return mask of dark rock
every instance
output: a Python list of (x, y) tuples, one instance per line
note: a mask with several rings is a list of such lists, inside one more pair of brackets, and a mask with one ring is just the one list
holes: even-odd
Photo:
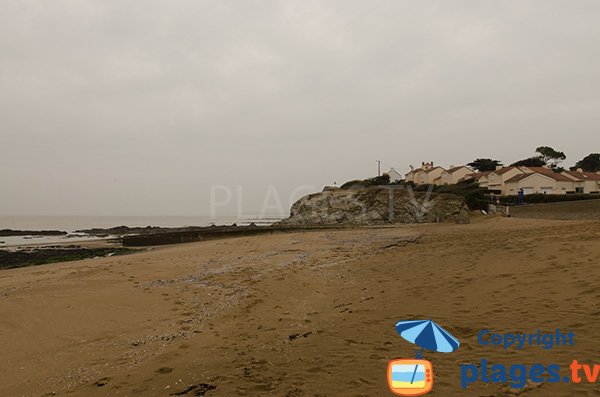
[(171, 393), (170, 395), (175, 396), (180, 396), (191, 395), (195, 396), (200, 397), (204, 396), (208, 391), (215, 390), (216, 386), (212, 384), (206, 383), (199, 383), (201, 384), (191, 385), (184, 389), (178, 392)]
[(69, 234), (65, 231), (53, 230), (41, 230), (37, 231), (27, 230), (20, 230), (4, 229), (0, 231), (0, 236), (4, 237), (9, 236), (56, 236), (65, 235)]
[(312, 333), (310, 330), (309, 332), (303, 333), (298, 333), (292, 334), (288, 336), (290, 342), (300, 338), (305, 338), (311, 335)]

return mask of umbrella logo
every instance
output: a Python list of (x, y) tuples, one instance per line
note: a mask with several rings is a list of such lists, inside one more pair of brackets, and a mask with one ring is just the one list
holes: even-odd
[(389, 361), (387, 371), (387, 380), (389, 388), (394, 394), (401, 396), (419, 396), (430, 392), (433, 387), (433, 367), (429, 361), (422, 359), (424, 349), (446, 353), (452, 352), (458, 348), (460, 344), (456, 338), (431, 320), (412, 320), (408, 321), (401, 321), (396, 324), (396, 331), (406, 340), (418, 346), (415, 359), (396, 359)]

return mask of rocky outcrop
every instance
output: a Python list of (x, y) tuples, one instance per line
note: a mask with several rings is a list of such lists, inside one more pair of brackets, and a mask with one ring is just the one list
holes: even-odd
[(0, 236), (4, 237), (13, 236), (28, 236), (32, 235), (39, 236), (56, 236), (65, 235), (69, 234), (65, 231), (53, 230), (40, 230), (36, 231), (30, 230), (22, 230), (2, 229), (0, 232)]
[(430, 223), (451, 221), (461, 223), (467, 223), (469, 218), (469, 211), (462, 197), (450, 194), (441, 194), (413, 191), (407, 188), (370, 187), (362, 189), (342, 189), (312, 194), (299, 199), (291, 208), (290, 217), (281, 221), (276, 225), (287, 226), (314, 225), (377, 225), (401, 223)]

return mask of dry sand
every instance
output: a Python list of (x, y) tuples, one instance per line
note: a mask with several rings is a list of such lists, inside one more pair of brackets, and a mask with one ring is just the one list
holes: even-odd
[[(385, 374), (388, 359), (413, 356), (412, 346), (395, 333), (394, 322), (403, 319), (434, 319), (460, 339), (463, 345), (454, 354), (426, 353), (435, 370), (434, 396), (501, 396), (508, 392), (505, 385), (476, 383), (466, 390), (460, 388), (460, 363), (476, 363), (482, 358), (504, 363), (558, 363), (567, 368), (572, 359), (600, 363), (600, 269), (600, 221), (552, 221), (503, 218), (478, 219), (470, 225), (433, 225), (295, 233), (201, 242), (160, 248), (133, 255), (0, 271), (0, 396), (172, 396), (388, 396)], [(532, 332), (559, 328), (576, 332), (576, 345), (549, 350), (533, 347), (518, 351), (478, 346), (476, 332), (487, 328), (502, 332)], [(526, 388), (521, 396), (573, 396), (600, 395), (600, 387), (583, 383), (578, 385), (558, 383)]]

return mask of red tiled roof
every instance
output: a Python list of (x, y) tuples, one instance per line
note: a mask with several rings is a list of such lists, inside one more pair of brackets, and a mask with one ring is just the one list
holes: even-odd
[(420, 171), (422, 171), (428, 173), (436, 169), (440, 168), (442, 167), (437, 166), (430, 169), (428, 169), (418, 168), (410, 171), (406, 174), (404, 175), (407, 175), (411, 173), (416, 173)]
[(526, 178), (533, 175), (537, 174), (548, 177), (557, 181), (561, 181), (572, 182), (572, 179), (558, 173), (553, 172), (550, 169), (550, 172), (534, 172), (516, 175), (508, 179), (505, 183), (517, 182)]
[(518, 174), (512, 177), (505, 181), (505, 183), (508, 183), (517, 182), (523, 179), (532, 175), (534, 174), (532, 173), (528, 173), (526, 174)]
[(531, 171), (532, 172), (544, 173), (545, 174), (550, 173), (554, 173), (554, 170), (550, 168), (546, 167), (538, 167), (530, 166), (532, 167), (526, 166), (528, 167), (524, 166), (521, 168), (525, 168)]
[(492, 171), (493, 172), (499, 175), (503, 175), (505, 173), (510, 171), (514, 169), (518, 169), (521, 170), (518, 167), (514, 166), (510, 166), (508, 167), (504, 167), (500, 169)]
[(571, 179), (563, 175), (558, 173), (553, 172), (551, 173), (543, 174), (550, 177), (558, 181), (562, 181), (571, 182)]
[(461, 180), (469, 179), (473, 178), (474, 179), (480, 178), (482, 176), (487, 176), (492, 171), (486, 171), (482, 172), (477, 172), (470, 174), (465, 175)]
[(447, 173), (452, 173), (462, 168), (466, 168), (470, 170), (468, 167), (464, 166), (457, 166), (449, 169), (445, 171), (449, 172)]
[(560, 173), (554, 172), (554, 170), (550, 168), (544, 167), (527, 167), (527, 168), (535, 173), (539, 173), (550, 177), (556, 180), (561, 181), (572, 181), (572, 179), (565, 176)]
[(582, 180), (591, 180), (600, 181), (600, 174), (599, 174), (592, 172), (567, 171), (563, 172), (577, 179)]

